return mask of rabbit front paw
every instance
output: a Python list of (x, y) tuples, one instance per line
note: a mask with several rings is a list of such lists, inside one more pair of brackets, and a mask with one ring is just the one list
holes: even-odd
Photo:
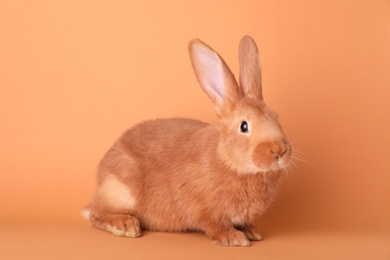
[(245, 227), (247, 228), (240, 229), (250, 241), (258, 241), (262, 240), (262, 236), (261, 235), (254, 226), (248, 226), (250, 227)]
[(215, 232), (211, 237), (213, 241), (215, 241), (216, 245), (225, 246), (241, 246), (245, 247), (250, 246), (250, 243), (248, 239), (243, 232), (237, 230), (233, 228), (228, 230), (223, 230)]

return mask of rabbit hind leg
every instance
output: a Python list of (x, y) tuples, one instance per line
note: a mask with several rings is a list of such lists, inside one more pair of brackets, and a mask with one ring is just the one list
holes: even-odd
[(93, 202), (89, 207), (89, 214), (85, 214), (93, 226), (99, 229), (105, 230), (116, 236), (135, 237), (139, 237), (141, 234), (140, 221), (130, 213), (136, 208), (137, 201), (130, 187), (122, 182), (122, 181), (113, 174), (107, 173), (101, 184), (98, 188)]
[(133, 238), (141, 236), (140, 221), (136, 218), (130, 215), (111, 213), (98, 212), (92, 210), (90, 214), (89, 219), (92, 225), (96, 228), (107, 231), (111, 233), (116, 236), (132, 237)]

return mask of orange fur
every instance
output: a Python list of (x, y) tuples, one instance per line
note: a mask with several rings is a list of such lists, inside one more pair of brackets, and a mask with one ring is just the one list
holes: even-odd
[[(288, 166), (291, 155), (291, 148), (286, 139), (278, 121), (277, 115), (268, 108), (262, 100), (260, 76), (260, 68), (257, 48), (251, 37), (245, 35), (240, 44), (240, 67), (244, 74), (240, 79), (240, 84), (245, 87), (239, 87), (232, 74), (221, 57), (208, 46), (199, 40), (190, 41), (189, 50), (192, 64), (199, 83), (213, 102), (217, 113), (221, 120), (219, 124), (211, 125), (196, 120), (177, 118), (143, 122), (126, 131), (106, 154), (100, 163), (97, 175), (98, 181), (97, 193), (89, 207), (90, 212), (89, 219), (94, 226), (120, 236), (137, 237), (141, 235), (141, 229), (160, 231), (180, 231), (195, 230), (204, 232), (219, 245), (249, 246), (249, 240), (260, 240), (261, 236), (252, 225), (253, 221), (265, 211), (272, 201), (280, 175), (280, 169)], [(248, 121), (249, 133), (240, 133), (240, 125), (243, 120)]]

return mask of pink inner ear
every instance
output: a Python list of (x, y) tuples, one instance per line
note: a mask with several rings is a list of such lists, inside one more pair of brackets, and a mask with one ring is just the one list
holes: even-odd
[(215, 99), (219, 101), (223, 101), (224, 95), (224, 74), (221, 61), (217, 54), (205, 48), (200, 48), (196, 51), (197, 53), (197, 62), (199, 66), (199, 73), (198, 78), (199, 76), (200, 83), (204, 91), (208, 94), (210, 98)]

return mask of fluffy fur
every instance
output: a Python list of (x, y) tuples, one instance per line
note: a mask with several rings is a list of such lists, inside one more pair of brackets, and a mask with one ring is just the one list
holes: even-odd
[[(204, 232), (219, 245), (242, 246), (250, 246), (249, 240), (260, 240), (261, 236), (251, 223), (265, 211), (272, 201), (280, 175), (280, 170), (288, 166), (291, 158), (291, 147), (287, 141), (280, 125), (277, 114), (268, 108), (263, 101), (261, 87), (261, 69), (257, 46), (251, 37), (246, 36), (241, 39), (239, 50), (240, 72), (240, 86), (223, 59), (211, 48), (196, 38), (189, 43), (189, 53), (195, 74), (202, 88), (210, 98), (221, 123), (211, 125), (196, 120), (177, 118), (142, 122), (127, 131), (114, 144), (101, 161), (97, 173), (98, 187), (92, 202), (85, 213), (94, 227), (111, 232), (118, 236), (137, 237), (141, 235), (141, 230), (170, 231), (182, 231), (195, 230)], [(248, 128), (247, 132), (241, 130), (242, 121), (247, 122)]]

